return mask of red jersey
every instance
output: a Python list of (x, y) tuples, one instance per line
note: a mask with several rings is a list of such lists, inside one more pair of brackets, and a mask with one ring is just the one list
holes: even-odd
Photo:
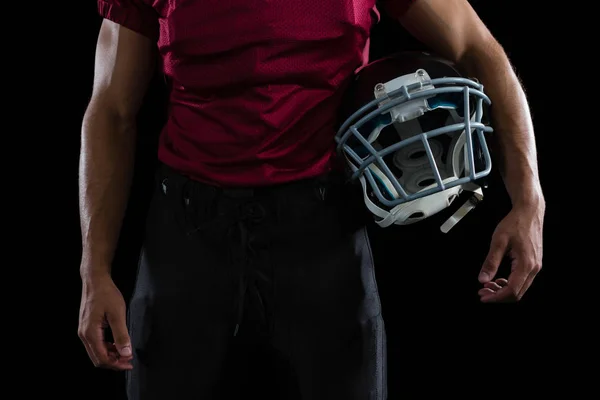
[[(164, 73), (170, 83), (168, 120), (161, 132), (158, 155), (161, 161), (191, 178), (220, 186), (262, 186), (317, 176), (331, 169), (335, 153), (334, 136), (344, 89), (356, 70), (368, 62), (369, 32), (380, 16), (372, 0), (98, 0), (98, 8), (101, 16), (150, 38), (157, 43)], [(412, 0), (385, 0), (393, 6), (394, 14), (402, 13)]]

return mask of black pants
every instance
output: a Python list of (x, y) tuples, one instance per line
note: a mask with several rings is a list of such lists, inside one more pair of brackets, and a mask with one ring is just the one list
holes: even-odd
[(385, 336), (369, 241), (361, 217), (361, 207), (351, 191), (331, 176), (261, 189), (220, 189), (193, 181), (162, 167), (157, 177), (156, 188), (148, 216), (145, 242), (140, 260), (136, 285), (129, 309), (129, 326), (134, 352), (134, 370), (127, 375), (129, 400), (206, 400), (247, 398), (254, 388), (258, 399), (270, 395), (279, 400), (386, 400), (385, 363)]

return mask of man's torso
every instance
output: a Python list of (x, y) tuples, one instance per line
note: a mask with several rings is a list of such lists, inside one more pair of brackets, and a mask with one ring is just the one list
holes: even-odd
[(159, 158), (165, 163), (191, 177), (213, 184), (229, 186), (265, 185), (306, 178), (324, 173), (331, 168), (338, 111), (345, 87), (355, 71), (367, 61), (369, 31), (379, 17), (373, 0), (155, 0), (151, 5), (158, 15), (160, 30), (158, 43), (163, 69), (170, 86), (168, 121), (161, 134)]

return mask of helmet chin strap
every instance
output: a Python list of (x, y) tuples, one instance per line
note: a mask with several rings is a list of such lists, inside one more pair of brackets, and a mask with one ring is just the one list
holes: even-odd
[(461, 219), (465, 217), (468, 212), (475, 208), (478, 203), (483, 199), (483, 193), (481, 187), (477, 187), (473, 192), (472, 196), (470, 196), (464, 204), (450, 217), (441, 225), (440, 230), (444, 233), (448, 233)]
[[(401, 225), (407, 225), (415, 223), (435, 214), (450, 206), (454, 199), (458, 197), (463, 190), (472, 192), (472, 195), (462, 204), (460, 208), (441, 225), (440, 229), (443, 233), (447, 233), (471, 211), (483, 198), (483, 193), (481, 187), (472, 183), (454, 187), (422, 198), (397, 205), (389, 211), (384, 210), (375, 204), (370, 198), (369, 193), (369, 185), (364, 175), (360, 175), (359, 180), (363, 190), (364, 201), (369, 211), (381, 219), (375, 221), (378, 226), (385, 228), (394, 224)], [(384, 187), (391, 191), (391, 195), (395, 198), (399, 197), (392, 185), (384, 174), (379, 171), (376, 166), (371, 165), (369, 168), (375, 179), (380, 179), (384, 182)], [(452, 177), (442, 181), (447, 184), (456, 178)], [(426, 190), (435, 187), (437, 183), (421, 189)], [(410, 218), (414, 215), (419, 215), (416, 217)]]

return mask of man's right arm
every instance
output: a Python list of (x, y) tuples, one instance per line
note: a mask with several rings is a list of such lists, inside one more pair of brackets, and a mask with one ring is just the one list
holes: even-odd
[(110, 275), (110, 269), (127, 204), (133, 171), (136, 133), (136, 117), (144, 97), (155, 66), (155, 43), (145, 36), (106, 19), (102, 23), (97, 44), (92, 97), (83, 119), (79, 176), (79, 197), (83, 252), (80, 272), (84, 281)]

